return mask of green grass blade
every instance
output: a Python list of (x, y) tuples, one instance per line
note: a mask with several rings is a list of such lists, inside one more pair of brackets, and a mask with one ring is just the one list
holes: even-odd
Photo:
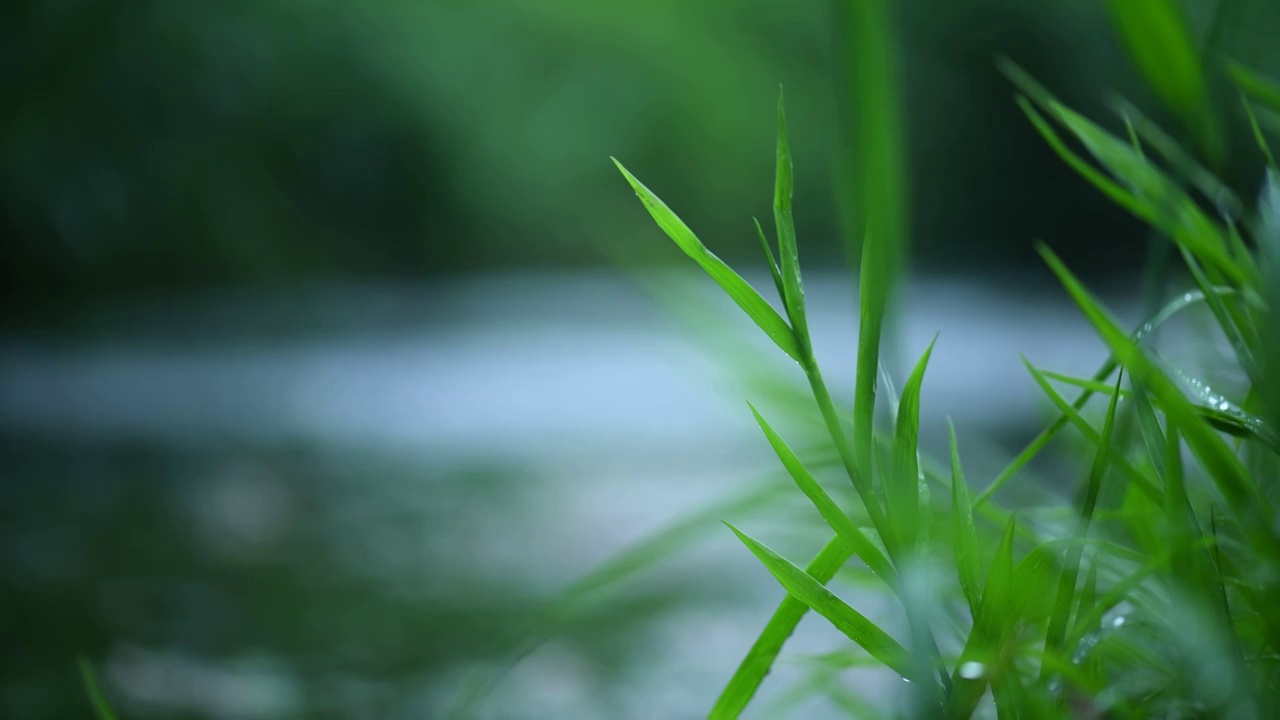
[(948, 421), (952, 478), (951, 483), (952, 499), (953, 547), (957, 572), (962, 590), (972, 615), (976, 619), (979, 609), (981, 582), (979, 574), (978, 545), (972, 505), (960, 460), (954, 426)]
[[(1019, 471), (1028, 464), (1069, 421), (1067, 415), (1061, 415), (1032, 440), (994, 479), (974, 500), (975, 509), (980, 508)], [(1183, 310), (1205, 300), (1202, 292), (1190, 292), (1179, 296), (1170, 301), (1153, 316), (1141, 324), (1133, 334), (1135, 341), (1142, 341)], [(1109, 392), (1109, 387), (1101, 382), (1115, 370), (1117, 363), (1112, 355), (1099, 368), (1088, 383), (1099, 383), (1095, 386), (1079, 385), (1085, 389), (1070, 406), (1077, 411), (1081, 410), (1095, 392)], [(1058, 375), (1052, 377), (1072, 384), (1079, 384), (1066, 376)], [(1236, 292), (1232, 289), (1217, 288), (1222, 292)]]
[(1280, 86), (1265, 78), (1238, 62), (1229, 59), (1227, 63), (1227, 72), (1232, 81), (1246, 94), (1268, 106), (1274, 111), (1280, 112)]
[(660, 228), (719, 285), (730, 297), (787, 355), (798, 362), (802, 362), (802, 354), (794, 332), (782, 317), (743, 279), (705, 246), (675, 213), (614, 158), (615, 163)]
[[(1024, 357), (1023, 362), (1037, 384), (1056, 407), (1092, 444), (1099, 445), (1102, 441), (1101, 436), (1052, 386), (1045, 375)], [(1157, 503), (1162, 501), (1161, 491), (1149, 478), (1130, 463), (1117, 451), (1112, 451), (1108, 445), (1108, 452), (1112, 453), (1112, 460), (1126, 477), (1143, 491), (1145, 495)]]
[(1148, 84), (1168, 107), (1175, 113), (1213, 161), (1220, 161), (1225, 149), (1221, 133), (1212, 114), (1201, 52), (1195, 43), (1181, 8), (1176, 0), (1147, 0), (1138, 4), (1127, 0), (1108, 0), (1107, 5), (1112, 22), (1133, 62)]
[(914, 546), (919, 534), (920, 506), (918, 444), (920, 395), (924, 374), (936, 340), (936, 334), (917, 363), (904, 388), (900, 399), (893, 447), (892, 468), (884, 483), (886, 509), (900, 547), (909, 548)]
[[(1071, 628), (1073, 632), (1079, 629), (1080, 619), (1091, 613), (1097, 602), (1098, 566), (1099, 562), (1096, 555), (1091, 562), (1080, 594), (1076, 611), (1076, 621)], [(1091, 630), (1094, 628), (1086, 628), (1085, 631)]]
[(116, 720), (117, 716), (101, 691), (94, 669), (87, 659), (82, 657), (77, 660), (85, 691), (93, 708), (96, 720)]
[(912, 677), (911, 665), (908, 653), (897, 641), (834, 594), (819, 580), (744, 533), (729, 525), (730, 528), (784, 588), (791, 595), (825, 618), (836, 628), (886, 666), (905, 677)]
[[(1085, 497), (1080, 512), (1081, 526), (1078, 532), (1079, 537), (1086, 538), (1101, 489), (1102, 482), (1108, 465), (1117, 405), (1120, 397), (1122, 372), (1117, 378), (1105, 418), (1103, 428), (1089, 476)], [(1083, 546), (1074, 546), (1067, 549), (1065, 563), (1059, 580), (1056, 599), (1047, 630), (1045, 648), (1046, 652), (1056, 652), (1060, 650), (1066, 633), (1071, 609), (1074, 601)]]
[(860, 257), (859, 308), (860, 317), (855, 384), (853, 449), (859, 472), (870, 478), (877, 371), (884, 319), (908, 240), (908, 188), (906, 143), (899, 84), (896, 36), (890, 0), (833, 0), (841, 86), (837, 94), (842, 108), (842, 151), (838, 155), (839, 176), (850, 181), (836, 184), (844, 191), (837, 201), (843, 210), (851, 203), (853, 212), (843, 211), (845, 240), (852, 256)]
[[(708, 720), (736, 720), (747, 706), (772, 667), (781, 649), (810, 607), (789, 593), (781, 602), (737, 669), (708, 715)], [(830, 540), (806, 567), (803, 572), (820, 585), (828, 582), (853, 554), (853, 547), (840, 535)]]
[(808, 353), (809, 337), (805, 309), (805, 302), (792, 209), (792, 202), (794, 187), (793, 165), (790, 150), (785, 113), (785, 105), (781, 87), (779, 89), (777, 117), (776, 175), (775, 179), (774, 210), (777, 237), (779, 242), (780, 270), (785, 291), (784, 298), (786, 310), (802, 352)]
[(1076, 647), (1085, 635), (1093, 629), (1098, 627), (1106, 613), (1129, 597), (1130, 594), (1144, 582), (1167, 566), (1169, 559), (1165, 556), (1153, 558), (1113, 585), (1099, 597), (1091, 609), (1086, 613), (1082, 613), (1064, 643), (1064, 647)]
[(1181, 443), (1176, 425), (1170, 424), (1165, 450), (1166, 488), (1165, 518), (1169, 531), (1170, 568), (1175, 579), (1179, 581), (1185, 590), (1201, 586), (1201, 569), (1194, 553), (1193, 546), (1200, 534), (1186, 490), (1181, 454)]
[(1042, 243), (1038, 246), (1042, 255), (1086, 316), (1134, 378), (1143, 384), (1162, 405), (1169, 420), (1176, 424), (1204, 469), (1238, 517), (1242, 519), (1254, 538), (1280, 553), (1280, 546), (1270, 532), (1274, 511), (1246, 470), (1220, 436), (1206, 423), (1199, 418), (1193, 405), (1128, 336), (1047, 246)]
[(770, 273), (778, 293), (779, 300), (785, 303), (786, 299), (786, 291), (778, 265), (774, 257), (767, 238), (757, 218), (752, 217), (767, 262)]
[(885, 555), (867, 537), (825, 491), (791, 449), (762, 416), (754, 406), (749, 404), (754, 417), (777, 455), (788, 472), (802, 491), (808, 497), (832, 530), (849, 542), (855, 553), (872, 571), (892, 588), (897, 588), (897, 576)]
[(1268, 142), (1259, 125), (1257, 117), (1247, 96), (1241, 95), (1241, 101), (1254, 139), (1267, 162), (1268, 167), (1274, 172), (1280, 172)]
[(1132, 382), (1133, 389), (1130, 394), (1134, 401), (1134, 409), (1138, 419), (1140, 431), (1152, 465), (1158, 477), (1165, 477), (1166, 471), (1166, 457), (1165, 438), (1148, 395), (1139, 382)]
[[(1002, 636), (1014, 619), (1012, 615), (1014, 576), (1013, 549), (1016, 532), (1016, 514), (1009, 519), (987, 575), (982, 594), (979, 612), (952, 677), (953, 691), (947, 709), (947, 717), (951, 720), (967, 720), (973, 713), (986, 690), (987, 684), (1000, 674), (999, 661)], [(967, 663), (978, 663), (986, 670), (975, 675), (965, 671)]]

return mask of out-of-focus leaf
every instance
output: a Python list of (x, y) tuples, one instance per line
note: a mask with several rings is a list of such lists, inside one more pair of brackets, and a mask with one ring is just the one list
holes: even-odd
[(1220, 131), (1211, 112), (1213, 106), (1210, 102), (1201, 54), (1195, 43), (1181, 8), (1176, 0), (1145, 0), (1139, 3), (1128, 0), (1108, 0), (1107, 5), (1112, 22), (1131, 58), (1144, 78), (1160, 98), (1182, 121), (1195, 136), (1212, 161), (1220, 160), (1225, 149)]
[(960, 460), (954, 427), (948, 419), (951, 464), (953, 545), (957, 572), (961, 587), (973, 617), (977, 617), (979, 610), (981, 583), (979, 575), (978, 545), (971, 501)]
[(100, 689), (95, 672), (91, 664), (84, 658), (79, 658), (78, 664), (84, 687), (94, 711), (97, 720), (116, 720), (116, 715)]

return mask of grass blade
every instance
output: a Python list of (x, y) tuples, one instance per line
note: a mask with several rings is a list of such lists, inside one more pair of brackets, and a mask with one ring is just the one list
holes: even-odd
[(837, 92), (841, 108), (842, 147), (837, 160), (840, 193), (837, 200), (851, 257), (860, 257), (859, 306), (860, 320), (856, 367), (853, 450), (859, 472), (870, 478), (877, 371), (884, 319), (908, 239), (908, 189), (906, 144), (899, 86), (896, 41), (889, 0), (833, 0), (841, 86)]
[(1132, 60), (1148, 84), (1196, 138), (1204, 152), (1215, 162), (1220, 161), (1225, 149), (1220, 131), (1212, 114), (1201, 54), (1195, 43), (1181, 8), (1175, 0), (1149, 0), (1139, 3), (1122, 0), (1108, 0), (1107, 5), (1112, 22)]
[[(1139, 428), (1152, 465), (1158, 477), (1166, 477), (1166, 441), (1148, 395), (1139, 382), (1130, 382), (1133, 388), (1131, 394), (1139, 424)], [(1166, 480), (1166, 502), (1168, 489)]]
[(85, 691), (93, 708), (96, 720), (116, 720), (116, 715), (101, 691), (94, 669), (87, 659), (82, 657), (77, 660)]
[(1263, 77), (1237, 61), (1229, 60), (1226, 65), (1228, 74), (1231, 79), (1243, 92), (1266, 105), (1274, 111), (1280, 112), (1280, 86)]
[(792, 200), (794, 188), (793, 165), (790, 150), (782, 89), (779, 88), (777, 117), (776, 177), (773, 209), (779, 246), (780, 268), (784, 290), (784, 302), (796, 339), (804, 353), (809, 353), (809, 336), (805, 311), (805, 302), (792, 209)]
[[(1102, 443), (1102, 439), (1098, 432), (1053, 388), (1044, 374), (1024, 357), (1023, 362), (1038, 385), (1055, 406), (1091, 443), (1098, 445)], [(1162, 493), (1149, 478), (1131, 464), (1117, 451), (1112, 451), (1108, 445), (1108, 451), (1112, 453), (1112, 460), (1125, 476), (1142, 490), (1145, 495), (1157, 503), (1162, 502)]]
[(848, 542), (857, 556), (863, 560), (872, 571), (892, 588), (897, 588), (897, 576), (885, 555), (864, 534), (826, 492), (785, 442), (760, 414), (754, 406), (749, 404), (752, 413), (781, 462), (799, 487), (812, 502), (831, 529)]
[(789, 356), (798, 362), (802, 362), (802, 354), (794, 332), (782, 317), (743, 279), (705, 246), (679, 217), (659, 198), (634, 176), (618, 160), (612, 159), (658, 225), (685, 253), (699, 264), (703, 269), (758, 326)]
[(1248, 98), (1242, 94), (1241, 101), (1254, 139), (1267, 162), (1268, 168), (1274, 172), (1278, 171), (1275, 157), (1259, 125), (1256, 115)]
[(1170, 422), (1176, 424), (1204, 469), (1252, 536), (1258, 541), (1280, 553), (1280, 546), (1271, 534), (1274, 511), (1232, 451), (1217, 433), (1198, 417), (1194, 406), (1127, 335), (1048, 247), (1041, 243), (1038, 250), (1120, 361), (1161, 403)]
[(884, 482), (885, 490), (886, 510), (900, 547), (908, 549), (915, 545), (919, 533), (921, 496), (920, 491), (918, 448), (920, 394), (923, 377), (937, 337), (936, 334), (917, 363), (904, 388), (901, 396), (893, 446), (892, 470)]
[(785, 288), (778, 265), (769, 246), (769, 242), (757, 218), (752, 217), (765, 256), (768, 267), (780, 300), (785, 303), (786, 293)]
[[(965, 720), (971, 716), (990, 682), (999, 674), (998, 663), (1003, 632), (1013, 619), (1010, 612), (1014, 573), (1013, 548), (1016, 531), (1016, 516), (1011, 516), (1005, 528), (1001, 542), (996, 551), (984, 585), (979, 612), (952, 677), (953, 691), (948, 706), (947, 717), (951, 720)], [(966, 665), (970, 663), (978, 663), (984, 670), (980, 673), (966, 672)]]
[[(781, 649), (810, 607), (789, 593), (781, 602), (720, 695), (708, 716), (708, 720), (736, 720), (747, 706), (773, 665)], [(825, 545), (804, 570), (805, 575), (821, 585), (829, 581), (853, 554), (853, 547), (842, 536), (836, 536)]]
[(979, 574), (978, 545), (972, 505), (960, 460), (954, 427), (948, 419), (951, 464), (953, 543), (957, 571), (962, 590), (974, 619), (978, 615), (981, 587)]
[[(1117, 406), (1120, 396), (1121, 373), (1117, 378), (1105, 418), (1103, 428), (1089, 476), (1085, 497), (1081, 509), (1081, 526), (1078, 532), (1079, 538), (1087, 538), (1089, 527), (1097, 502), (1108, 463)], [(1059, 581), (1056, 600), (1047, 631), (1045, 647), (1046, 652), (1056, 652), (1061, 649), (1075, 595), (1083, 546), (1077, 545), (1067, 548), (1066, 559)]]
[(911, 665), (907, 651), (894, 639), (835, 595), (820, 581), (754, 539), (730, 525), (728, 526), (791, 595), (825, 618), (836, 628), (886, 666), (905, 677), (911, 677)]

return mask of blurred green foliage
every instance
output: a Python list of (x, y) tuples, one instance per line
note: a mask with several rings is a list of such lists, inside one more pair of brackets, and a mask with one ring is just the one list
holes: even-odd
[[(800, 124), (793, 140), (802, 228), (815, 260), (833, 260), (840, 252), (830, 185), (840, 84), (832, 78), (834, 21), (827, 2), (507, 0), (354, 3), (343, 0), (201, 0), (188, 3), (13, 0), (0, 13), (0, 224), (6, 317), (82, 308), (84, 300), (162, 296), (205, 287), (353, 277), (426, 276), (485, 268), (596, 263), (593, 244), (616, 243), (637, 261), (674, 259), (651, 249), (647, 228), (626, 212), (629, 197), (613, 183), (607, 156), (627, 157), (634, 171), (683, 200), (678, 210), (730, 259), (754, 250), (751, 227), (740, 219), (765, 213), (771, 158), (758, 152), (773, 132), (763, 115), (781, 81)], [(1132, 223), (1073, 182), (1022, 122), (990, 60), (1007, 53), (1086, 112), (1101, 108), (1108, 87), (1141, 100), (1136, 74), (1108, 25), (1104, 3), (994, 0), (960, 3), (933, 1), (895, 4), (901, 30), (917, 264), (979, 270), (1034, 264), (1026, 228), (1054, 228), (1078, 268), (1099, 252), (1121, 265), (1139, 256)], [(1266, 73), (1275, 69), (1264, 53), (1280, 19), (1273, 3), (1239, 3), (1217, 31), (1230, 54)], [(1216, 26), (1209, 3), (1191, 3), (1192, 33), (1200, 41)], [(1256, 178), (1251, 166), (1227, 179)]]

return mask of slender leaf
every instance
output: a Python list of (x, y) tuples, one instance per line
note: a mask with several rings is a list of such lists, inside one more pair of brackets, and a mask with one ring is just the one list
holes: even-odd
[(786, 292), (785, 288), (778, 265), (774, 257), (767, 238), (757, 218), (753, 217), (753, 221), (774, 283), (780, 300), (785, 304), (786, 300)]
[(784, 319), (743, 279), (705, 246), (675, 213), (620, 163), (614, 159), (617, 166), (658, 225), (684, 252), (697, 262), (730, 297), (787, 355), (798, 362), (802, 362), (802, 354), (795, 335)]
[(1228, 75), (1237, 86), (1248, 95), (1268, 106), (1275, 111), (1280, 112), (1280, 86), (1267, 79), (1240, 63), (1230, 59), (1227, 63)]
[(1280, 552), (1280, 547), (1270, 532), (1274, 511), (1267, 500), (1263, 497), (1243, 466), (1219, 435), (1197, 417), (1194, 407), (1133, 341), (1121, 330), (1116, 322), (1088, 292), (1053, 253), (1042, 242), (1039, 246), (1042, 255), (1117, 357), (1138, 381), (1142, 383), (1162, 405), (1170, 422), (1177, 424), (1188, 444), (1235, 513), (1242, 519), (1253, 537)]
[[(1080, 511), (1081, 523), (1078, 536), (1086, 538), (1101, 489), (1102, 483), (1108, 464), (1119, 394), (1122, 372), (1117, 378), (1104, 421), (1103, 428), (1089, 476), (1085, 497)], [(1061, 649), (1075, 595), (1083, 546), (1075, 546), (1067, 549), (1066, 558), (1058, 584), (1056, 600), (1047, 631), (1045, 647), (1046, 652), (1055, 652)]]
[(826, 492), (785, 442), (767, 422), (753, 405), (748, 404), (755, 418), (775, 452), (792, 478), (817, 509), (832, 530), (848, 541), (857, 556), (863, 560), (872, 571), (892, 588), (897, 586), (897, 575), (885, 556), (850, 519), (847, 515)]
[[(953, 689), (946, 715), (951, 720), (965, 720), (972, 715), (993, 676), (997, 675), (1003, 636), (1015, 620), (1011, 611), (1014, 605), (1013, 593), (1014, 583), (1013, 549), (1017, 516), (1011, 516), (1007, 524), (1000, 544), (997, 549), (984, 585), (979, 612), (952, 677)], [(967, 663), (976, 663), (985, 670), (980, 673), (967, 672)]]
[(902, 392), (894, 438), (892, 471), (885, 482), (886, 509), (900, 546), (904, 548), (914, 547), (919, 532), (920, 510), (918, 444), (920, 395), (923, 378), (936, 338), (936, 334), (917, 363)]
[(978, 544), (972, 506), (960, 459), (954, 426), (948, 421), (951, 463), (953, 546), (957, 571), (962, 590), (968, 603), (972, 616), (976, 618), (979, 610), (981, 583), (979, 575)]
[(802, 352), (808, 353), (809, 335), (805, 311), (805, 300), (798, 255), (797, 241), (792, 212), (792, 201), (794, 186), (793, 168), (786, 123), (784, 98), (780, 87), (777, 114), (777, 138), (775, 192), (773, 209), (779, 246), (780, 270), (785, 291), (784, 298), (786, 310)]
[(97, 720), (116, 720), (116, 715), (101, 691), (95, 671), (87, 659), (82, 657), (77, 660), (85, 691), (92, 706)]
[(1127, 0), (1107, 0), (1107, 6), (1114, 26), (1136, 67), (1154, 91), (1196, 137), (1202, 147), (1215, 161), (1220, 159), (1225, 149), (1221, 135), (1212, 113), (1201, 53), (1195, 43), (1179, 3), (1174, 0), (1147, 0), (1137, 3)]
[[(708, 715), (708, 720), (734, 720), (740, 716), (771, 669), (781, 649), (809, 608), (805, 602), (789, 594), (781, 602), (737, 669)], [(803, 571), (805, 575), (820, 585), (827, 583), (853, 554), (853, 547), (842, 537), (837, 535), (825, 545)]]
[(907, 651), (893, 638), (834, 594), (819, 580), (744, 533), (729, 525), (729, 527), (789, 593), (829, 621), (835, 627), (886, 666), (905, 677), (911, 677), (911, 665)]
[[(1024, 357), (1023, 362), (1036, 382), (1061, 413), (1069, 419), (1091, 443), (1098, 445), (1101, 441), (1101, 437), (1093, 428), (1052, 386), (1044, 374)], [(1125, 476), (1154, 501), (1161, 502), (1162, 493), (1149, 478), (1131, 464), (1117, 451), (1111, 451), (1108, 446), (1108, 451), (1112, 453), (1112, 460)]]

